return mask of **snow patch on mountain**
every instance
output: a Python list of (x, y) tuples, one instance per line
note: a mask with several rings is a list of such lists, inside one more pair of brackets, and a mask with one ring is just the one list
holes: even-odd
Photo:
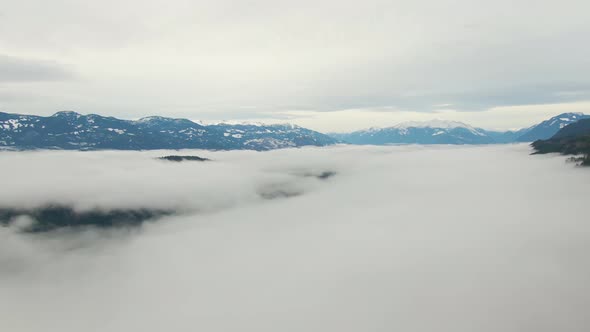
[(249, 123), (241, 122), (203, 125), (186, 119), (155, 116), (144, 117), (137, 120), (125, 120), (93, 114), (85, 115), (69, 111), (55, 113), (48, 117), (14, 114), (0, 112), (0, 145), (20, 149), (36, 149), (40, 148), (59, 149), (115, 149), (126, 150), (149, 149), (182, 149), (193, 148), (221, 150), (244, 149), (267, 150), (279, 148), (313, 145), (320, 146), (334, 144), (339, 141), (321, 133), (291, 124), (279, 124), (267, 125), (260, 123)]
[[(435, 119), (428, 121), (411, 121), (403, 122), (392, 127), (397, 129), (420, 128), (445, 129), (465, 128), (475, 135), (486, 136), (482, 132), (471, 126), (462, 122)], [(443, 133), (444, 132), (440, 132), (439, 135)]]

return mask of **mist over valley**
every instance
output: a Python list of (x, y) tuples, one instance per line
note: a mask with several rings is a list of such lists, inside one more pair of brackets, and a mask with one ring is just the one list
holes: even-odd
[(103, 217), (117, 211), (170, 211), (143, 223), (113, 227), (90, 225), (58, 227), (35, 232), (26, 231), (35, 222), (33, 214), (22, 216), (0, 228), (0, 307), (3, 328), (12, 331), (149, 331), (199, 329), (211, 331), (327, 331), (390, 331), (394, 328), (409, 331), (533, 331), (541, 326), (554, 330), (584, 331), (589, 322), (585, 304), (590, 298), (586, 283), (590, 270), (586, 257), (589, 229), (583, 217), (588, 197), (589, 170), (565, 163), (565, 157), (554, 155), (532, 155), (528, 144), (480, 146), (405, 146), (389, 147), (345, 146), (278, 150), (269, 152), (239, 151), (184, 151), (180, 154), (209, 158), (209, 162), (171, 162), (156, 158), (179, 153), (175, 151), (69, 151), (1, 152), (0, 161), (4, 174), (0, 200), (2, 209), (29, 211), (49, 206), (63, 206), (80, 216), (101, 211)]

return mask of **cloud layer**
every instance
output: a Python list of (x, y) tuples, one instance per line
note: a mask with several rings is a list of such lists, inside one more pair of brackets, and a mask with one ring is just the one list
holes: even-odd
[[(194, 152), (216, 161), (205, 163), (169, 163), (152, 158), (172, 152), (41, 152), (0, 154), (4, 174), (0, 202), (5, 205), (30, 206), (55, 201), (72, 204), (83, 210), (92, 207), (172, 207), (185, 211), (183, 215), (166, 218), (136, 230), (67, 232), (28, 236), (0, 227), (0, 329), (12, 331), (197, 331), (395, 331), (585, 331), (590, 323), (586, 310), (590, 295), (587, 285), (590, 269), (587, 258), (589, 227), (584, 218), (590, 172), (566, 164), (560, 156), (530, 156), (526, 145), (474, 147), (335, 147), (256, 152)], [(301, 196), (265, 201), (259, 191), (276, 187), (301, 192)], [(331, 170), (337, 173), (324, 181), (307, 175)]]
[(58, 81), (72, 78), (73, 74), (68, 71), (65, 67), (53, 62), (49, 61), (26, 59), (1, 55), (0, 56), (0, 73), (3, 73), (0, 77), (0, 83), (13, 82), (28, 82), (51, 81)]
[[(49, 114), (65, 108), (87, 113), (101, 113), (129, 118), (157, 114), (203, 119), (274, 117), (276, 112), (299, 110), (321, 112), (351, 109), (370, 109), (386, 107), (396, 111), (430, 112), (444, 105), (459, 111), (478, 111), (505, 106), (589, 101), (590, 46), (583, 42), (590, 31), (586, 13), (590, 10), (588, 2), (583, 0), (549, 1), (524, 0), (517, 3), (508, 0), (477, 2), (467, 0), (419, 1), (400, 0), (340, 1), (313, 1), (281, 2), (265, 0), (243, 2), (227, 1), (119, 1), (109, 0), (93, 5), (61, 0), (40, 4), (35, 0), (1, 3), (0, 36), (3, 52), (15, 57), (52, 59), (75, 67), (81, 78), (69, 84), (21, 86), (18, 90), (43, 92), (44, 103), (32, 99), (0, 99), (0, 107), (7, 111)], [(0, 98), (2, 90), (15, 88), (0, 85)]]

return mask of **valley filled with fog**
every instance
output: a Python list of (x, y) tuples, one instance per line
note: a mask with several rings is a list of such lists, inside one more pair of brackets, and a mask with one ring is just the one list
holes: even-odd
[[(476, 146), (337, 146), (266, 151), (97, 151), (93, 152), (55, 151), (0, 152), (1, 176), (0, 209), (32, 210), (56, 204), (81, 214), (87, 211), (163, 211), (147, 222), (134, 226), (61, 228), (40, 232), (25, 232), (35, 220), (22, 215), (0, 229), (0, 331), (258, 331), (452, 331), (457, 332), (586, 331), (590, 323), (590, 260), (590, 225), (585, 217), (590, 196), (590, 170), (565, 163), (565, 156), (532, 154), (527, 144)], [(204, 162), (171, 162), (157, 158), (178, 153), (211, 159)]]

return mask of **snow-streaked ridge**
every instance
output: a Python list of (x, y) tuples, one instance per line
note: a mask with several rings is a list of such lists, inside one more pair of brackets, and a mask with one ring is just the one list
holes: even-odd
[(250, 121), (229, 120), (213, 121), (208, 121), (200, 120), (201, 123), (206, 126), (225, 125), (231, 125), (229, 126), (237, 125), (241, 125), (256, 126), (260, 127), (262, 126), (266, 126), (266, 124), (260, 122)]
[(401, 128), (405, 129), (410, 128), (428, 128), (443, 129), (464, 128), (468, 129), (477, 130), (469, 125), (462, 122), (435, 119), (428, 121), (410, 121), (399, 123), (391, 128)]
[(205, 126), (245, 126), (266, 127), (292, 128), (291, 129), (303, 128), (299, 126), (291, 123), (267, 123), (252, 121), (225, 120), (220, 121), (213, 121), (209, 122), (205, 121), (200, 121), (201, 124)]
[(390, 127), (372, 127), (358, 132), (363, 132), (372, 133), (384, 130), (399, 130), (405, 132), (410, 128), (422, 128), (439, 129), (446, 130), (459, 128), (463, 128), (467, 130), (476, 135), (485, 135), (483, 132), (469, 125), (462, 122), (436, 119), (428, 121), (406, 121)]

